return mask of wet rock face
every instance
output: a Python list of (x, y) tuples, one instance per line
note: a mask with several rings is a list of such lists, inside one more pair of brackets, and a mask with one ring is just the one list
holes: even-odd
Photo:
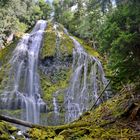
[[(51, 82), (56, 83), (57, 83), (59, 77), (58, 76), (62, 77), (59, 75), (61, 74), (65, 71), (66, 71), (71, 68), (72, 64), (72, 56), (68, 56), (63, 58), (64, 59), (59, 59), (55, 57), (54, 57), (50, 56), (52, 57), (47, 57), (42, 60), (41, 59), (40, 67), (41, 71), (46, 75), (50, 77)], [(56, 77), (57, 75), (57, 79)]]
[(49, 67), (53, 65), (54, 66), (61, 65), (62, 66), (69, 67), (72, 63), (72, 55), (67, 56), (62, 58), (57, 58), (53, 56), (45, 57), (45, 58), (41, 60), (41, 64), (44, 66)]
[(66, 93), (68, 85), (70, 78), (72, 67), (73, 58), (73, 54), (72, 54), (74, 46), (72, 40), (64, 33), (63, 28), (61, 30), (59, 26), (57, 27), (50, 23), (48, 23), (48, 26), (45, 32), (44, 37), (43, 45), (41, 50), (40, 51), (39, 69), (40, 73), (40, 77), (42, 93), (42, 97), (46, 103), (47, 105), (46, 111), (46, 115), (42, 113), (42, 121), (46, 121), (47, 119), (47, 124), (50, 125), (54, 125), (63, 124), (64, 122), (64, 96)]

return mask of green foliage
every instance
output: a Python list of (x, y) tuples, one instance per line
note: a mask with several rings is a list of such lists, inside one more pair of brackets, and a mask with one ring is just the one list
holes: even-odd
[[(88, 1), (84, 1), (78, 0), (78, 1), (72, 4), (73, 5), (66, 4), (66, 2), (64, 1), (60, 3), (61, 2), (56, 1), (54, 2), (55, 12), (55, 16), (54, 16), (56, 20), (64, 25), (69, 31), (75, 35), (84, 39), (92, 46), (95, 47), (96, 33), (97, 35), (98, 29), (99, 29), (104, 17), (103, 12), (102, 14), (100, 3), (96, 1), (98, 0)], [(73, 7), (74, 5), (75, 7), (75, 8)]]
[(40, 8), (40, 12), (41, 10), (43, 14), (42, 15), (42, 19), (48, 19), (50, 16), (52, 10), (49, 4), (45, 4), (47, 3), (43, 0), (39, 0), (38, 4)]
[(1, 6), (4, 6), (6, 4), (8, 4), (6, 3), (10, 0), (0, 0)]
[[(12, 140), (11, 135), (13, 135), (14, 137), (15, 133), (17, 133), (18, 129), (16, 127), (12, 126), (9, 124), (3, 121), (0, 121), (0, 139), (3, 140)], [(16, 136), (16, 138), (17, 138), (17, 137)]]
[(139, 82), (140, 76), (139, 78), (140, 72), (140, 35), (139, 37), (140, 32), (139, 28), (140, 28), (139, 24), (140, 20), (140, 10), (139, 8), (140, 4), (139, 2), (137, 3), (133, 3), (122, 5), (121, 5), (115, 10), (110, 14), (110, 12), (106, 20), (102, 25), (102, 27), (99, 32), (98, 37), (100, 44), (100, 51), (107, 54), (109, 58), (109, 62), (108, 67), (112, 69), (113, 73), (117, 71), (116, 83), (119, 84), (122, 82), (127, 83), (135, 82), (135, 83)]
[(38, 2), (37, 3), (33, 0), (22, 0), (24, 1), (18, 0), (8, 0), (4, 1), (2, 0), (0, 4), (0, 46), (2, 46), (5, 41), (6, 43), (7, 38), (11, 33), (20, 32), (24, 32), (31, 28), (34, 24), (35, 24), (36, 20), (43, 19), (48, 19), (50, 15), (51, 10), (50, 5), (48, 5), (45, 1), (41, 0)]

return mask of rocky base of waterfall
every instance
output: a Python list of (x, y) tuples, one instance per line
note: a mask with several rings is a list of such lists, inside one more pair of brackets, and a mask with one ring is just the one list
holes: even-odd
[[(47, 139), (52, 140), (87, 140), (85, 139), (92, 140), (101, 139), (105, 140), (112, 139), (130, 139), (132, 140), (139, 139), (140, 135), (140, 130), (139, 126), (140, 122), (140, 105), (139, 107), (140, 95), (139, 97), (140, 90), (136, 89), (133, 91), (134, 90), (128, 91), (122, 90), (120, 94), (115, 96), (104, 103), (98, 106), (95, 110), (89, 111), (83, 114), (80, 118), (73, 122), (68, 124), (57, 126), (43, 127), (39, 129), (37, 128), (29, 129), (26, 134), (26, 138), (28, 135), (28, 138), (33, 139), (39, 139), (43, 140)], [(12, 132), (18, 132), (15, 129), (11, 131), (8, 123), (8, 127), (6, 127), (4, 122), (0, 122), (0, 138), (11, 139)]]
[(0, 120), (0, 139), (3, 140), (16, 140), (14, 139), (21, 140), (25, 140), (26, 139), (25, 134), (22, 133), (19, 129), (14, 126), (10, 124)]

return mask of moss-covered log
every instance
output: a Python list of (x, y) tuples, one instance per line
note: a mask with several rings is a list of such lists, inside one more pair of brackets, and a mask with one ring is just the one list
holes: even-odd
[(4, 115), (0, 115), (0, 120), (1, 120), (12, 123), (21, 125), (26, 127), (33, 128), (34, 126), (35, 125), (28, 122), (17, 119), (12, 118)]
[(85, 123), (80, 124), (82, 123), (77, 124), (79, 123), (69, 124), (57, 126), (46, 126), (35, 124), (25, 121), (17, 119), (7, 116), (3, 115), (0, 115), (0, 120), (2, 120), (12, 123), (20, 125), (31, 128), (43, 128), (48, 129), (46, 128), (50, 129), (59, 130), (57, 129), (61, 130), (71, 128), (80, 127), (85, 126), (89, 126), (90, 124), (85, 122)]

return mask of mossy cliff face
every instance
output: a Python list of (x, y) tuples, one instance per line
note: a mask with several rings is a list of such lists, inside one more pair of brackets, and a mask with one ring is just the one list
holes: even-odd
[[(44, 35), (44, 39), (42, 47), (40, 53), (40, 77), (41, 83), (42, 97), (45, 101), (47, 105), (47, 112), (48, 120), (52, 125), (53, 120), (51, 119), (54, 114), (53, 113), (54, 108), (53, 105), (53, 97), (56, 97), (59, 108), (63, 108), (64, 96), (68, 86), (71, 74), (72, 68), (72, 54), (74, 46), (72, 40), (63, 32), (63, 28), (60, 27), (54, 28), (54, 25), (52, 23), (48, 23), (48, 25)], [(60, 112), (63, 114), (63, 111)], [(61, 117), (64, 118), (64, 117), (65, 116)]]
[[(139, 101), (140, 99), (139, 92), (135, 92), (131, 91), (127, 92), (125, 90), (125, 92), (119, 95), (118, 95), (97, 107), (95, 110), (87, 112), (84, 114), (77, 120), (72, 123), (64, 125), (51, 127), (47, 127), (39, 130), (37, 129), (30, 129), (28, 133), (32, 139), (36, 138), (37, 139), (43, 140), (47, 139), (52, 140), (110, 140), (108, 139), (117, 140), (126, 140), (130, 139), (132, 140), (136, 140), (140, 138), (139, 130), (140, 108)], [(42, 134), (44, 134), (40, 137), (38, 137)]]
[(58, 30), (56, 31), (53, 24), (49, 22), (47, 26), (47, 28), (45, 32), (43, 44), (41, 52), (41, 56), (42, 58), (56, 56), (57, 52), (57, 48), (56, 48), (58, 44), (57, 39), (57, 32), (58, 31), (60, 35), (59, 40), (59, 46), (60, 50), (59, 50), (62, 55), (62, 57), (70, 55), (72, 55), (72, 51), (74, 47), (73, 44), (72, 40), (65, 34), (62, 27), (61, 26), (56, 29)]
[(100, 57), (99, 53), (96, 51), (94, 50), (96, 49), (94, 49), (81, 39), (76, 37), (74, 37), (84, 48), (87, 53), (92, 56), (96, 57)]
[[(47, 111), (48, 117), (49, 115), (48, 121), (53, 122), (51, 119), (53, 115), (54, 107), (53, 102), (53, 98), (55, 97), (57, 101), (58, 108), (61, 118), (64, 118), (65, 105), (64, 104), (64, 95), (66, 94), (70, 81), (72, 73), (73, 50), (75, 47), (72, 40), (65, 32), (65, 30), (63, 26), (57, 23), (53, 24), (49, 22), (44, 35), (44, 39), (42, 47), (40, 53), (40, 77), (41, 81), (42, 97), (46, 102), (47, 106)], [(84, 41), (80, 40), (81, 39), (76, 38), (81, 44), (84, 48), (86, 52), (90, 55), (94, 56), (99, 57), (99, 54), (94, 50), (84, 43)]]
[(4, 48), (0, 50), (0, 90), (3, 90), (6, 84), (8, 77), (8, 71), (10, 68), (10, 64), (8, 63), (12, 56), (12, 53), (16, 46), (18, 42), (19, 38), (20, 37), (15, 37), (15, 38), (12, 43), (8, 45)]

